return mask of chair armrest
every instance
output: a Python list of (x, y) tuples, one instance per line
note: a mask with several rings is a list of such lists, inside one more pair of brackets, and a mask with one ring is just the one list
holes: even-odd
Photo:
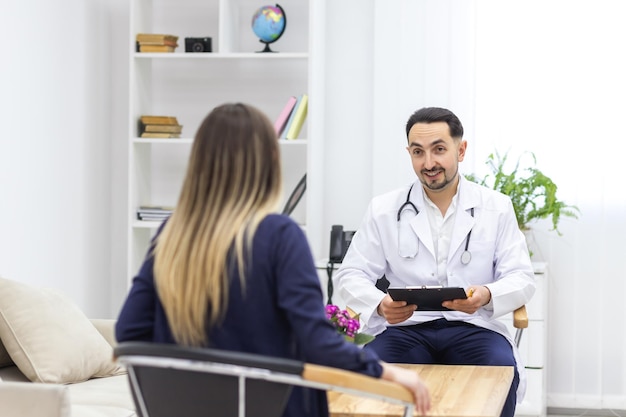
[[(407, 403), (413, 403), (413, 397), (409, 390), (400, 384), (340, 369), (306, 363), (302, 375), (303, 380), (344, 388), (349, 391), (356, 391), (393, 399)], [(332, 390), (332, 386), (328, 389)]]
[(528, 321), (528, 317), (526, 308), (525, 304), (517, 309), (513, 312), (513, 324), (516, 329), (523, 329), (527, 328), (529, 323)]

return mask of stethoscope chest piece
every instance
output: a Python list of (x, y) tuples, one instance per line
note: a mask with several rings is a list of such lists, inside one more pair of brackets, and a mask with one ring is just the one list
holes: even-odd
[(471, 253), (467, 250), (465, 250), (461, 255), (461, 259), (460, 257), (461, 262), (463, 265), (467, 265), (470, 263), (471, 259)]
[[(470, 263), (471, 259), (471, 253), (469, 250), (469, 244), (471, 236), (472, 231), (471, 228), (469, 232), (466, 239), (464, 252), (462, 253), (460, 258), (461, 262), (463, 265), (467, 265)], [(471, 211), (471, 215), (473, 219), (474, 216), (474, 209), (472, 206)]]

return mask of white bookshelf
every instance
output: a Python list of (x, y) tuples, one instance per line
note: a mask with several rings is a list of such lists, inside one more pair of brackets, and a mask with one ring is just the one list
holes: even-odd
[[(251, 17), (259, 7), (271, 3), (249, 0), (130, 0), (129, 72), (128, 193), (128, 248), (127, 265), (128, 283), (137, 272), (149, 247), (150, 241), (161, 223), (137, 220), (136, 210), (141, 205), (174, 206), (178, 197), (194, 135), (200, 123), (212, 108), (226, 102), (242, 102), (254, 105), (264, 111), (272, 121), (277, 117), (289, 97), (306, 93), (311, 97), (309, 85), (309, 33), (311, 0), (286, 0), (279, 3), (287, 15), (287, 25), (284, 35), (269, 47), (276, 53), (259, 53), (263, 48), (251, 29)], [(308, 169), (308, 122), (306, 122), (297, 140), (280, 140), (284, 200)], [(139, 137), (138, 120), (141, 115), (160, 115), (175, 116), (183, 127), (181, 138), (169, 139), (143, 139)], [(174, 53), (135, 53), (135, 37), (137, 33), (159, 33), (179, 36), (178, 45)], [(185, 37), (212, 37), (212, 53), (185, 53)], [(307, 223), (306, 193), (292, 217), (305, 228)]]

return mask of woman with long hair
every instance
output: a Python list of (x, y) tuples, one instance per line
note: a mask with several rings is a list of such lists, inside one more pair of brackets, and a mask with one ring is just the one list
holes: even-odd
[[(134, 280), (117, 322), (116, 335), (118, 341), (148, 341), (265, 354), (345, 369), (398, 382), (408, 387), (414, 394), (417, 410), (425, 413), (430, 403), (428, 391), (416, 373), (381, 362), (375, 354), (367, 352), (344, 340), (326, 318), (319, 279), (306, 238), (300, 227), (289, 217), (275, 213), (281, 198), (280, 152), (273, 124), (264, 114), (252, 106), (238, 103), (218, 106), (204, 119), (195, 137), (181, 193), (174, 212), (158, 231), (144, 263)], [(296, 388), (289, 399), (284, 416), (328, 416), (325, 393), (316, 390)]]

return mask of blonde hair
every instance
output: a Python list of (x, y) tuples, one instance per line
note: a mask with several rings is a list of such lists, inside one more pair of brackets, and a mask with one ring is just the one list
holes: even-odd
[(212, 110), (202, 123), (195, 137), (186, 174), (176, 209), (158, 237), (154, 251), (154, 267), (155, 285), (174, 337), (178, 343), (193, 346), (207, 345), (207, 330), (220, 322), (227, 308), (229, 283), (229, 274), (236, 264), (245, 289), (246, 260), (250, 260), (252, 239), (261, 220), (268, 214), (276, 210), (281, 194), (281, 177), (279, 149), (273, 125), (264, 114), (252, 106), (238, 103), (222, 105)]

